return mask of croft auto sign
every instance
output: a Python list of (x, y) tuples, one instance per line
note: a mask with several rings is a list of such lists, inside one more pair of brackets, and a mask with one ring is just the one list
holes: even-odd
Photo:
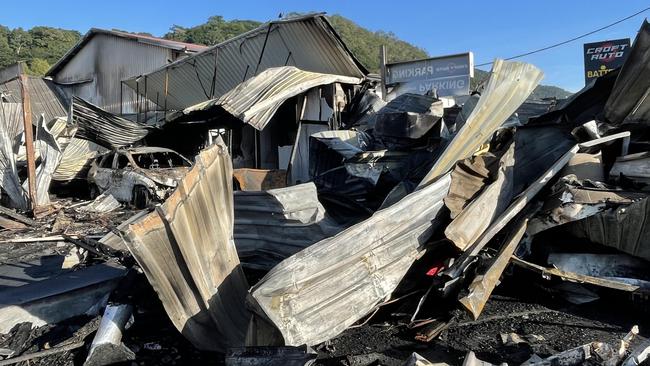
[(630, 48), (630, 38), (623, 39), (604, 41), (592, 43), (584, 44), (585, 83), (587, 84), (592, 80), (605, 74), (623, 65)]

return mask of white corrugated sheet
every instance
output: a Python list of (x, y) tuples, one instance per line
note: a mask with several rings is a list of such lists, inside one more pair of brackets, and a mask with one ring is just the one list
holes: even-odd
[(471, 156), (478, 148), (482, 144), (489, 139), (492, 135), (517, 109), (527, 98), (543, 77), (543, 72), (533, 65), (525, 63), (498, 59), (494, 63), (487, 85), (477, 104), (463, 126), (443, 152), (427, 175), (421, 182), (419, 187), (429, 183), (434, 179), (448, 171), (457, 161)]
[[(47, 128), (43, 116), (41, 115), (34, 144), (39, 153), (40, 159), (40, 163), (36, 169), (36, 201), (39, 206), (50, 204), (49, 195), (49, 188), (53, 174), (59, 164), (62, 155), (60, 146), (58, 144), (56, 139)], [(28, 181), (26, 180), (22, 186), (27, 192), (28, 188)]]
[(317, 73), (301, 70), (292, 66), (271, 68), (240, 84), (219, 98), (207, 101), (185, 109), (181, 114), (186, 115), (198, 111), (203, 111), (219, 105), (232, 115), (249, 124), (258, 130), (262, 130), (271, 119), (281, 105), (290, 98), (305, 92), (314, 87), (335, 83), (356, 84), (361, 82), (360, 78)]
[(72, 138), (64, 151), (59, 165), (52, 176), (53, 180), (60, 181), (69, 181), (73, 179), (85, 179), (87, 171), (92, 159), (98, 155), (109, 150), (90, 141), (77, 138)]
[[(13, 204), (18, 208), (27, 209), (27, 199), (25, 190), (22, 189), (18, 176), (16, 165), (16, 158), (14, 152), (14, 148), (13, 139), (10, 138), (10, 134), (8, 130), (8, 126), (12, 125), (15, 121), (9, 121), (5, 118), (11, 118), (9, 114), (0, 113), (0, 181), (3, 190), (7, 193)], [(5, 110), (4, 103), (0, 99), (0, 111)]]

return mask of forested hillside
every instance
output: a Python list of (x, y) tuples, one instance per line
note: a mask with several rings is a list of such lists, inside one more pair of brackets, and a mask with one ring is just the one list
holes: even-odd
[(0, 68), (1, 68), (19, 61), (26, 61), (28, 68), (28, 72), (37, 75), (42, 75), (59, 59), (65, 54), (65, 52), (78, 42), (81, 37), (80, 33), (76, 31), (47, 27), (35, 27), (27, 31), (20, 28), (10, 29), (4, 26), (0, 25)]
[[(372, 72), (379, 72), (379, 47), (383, 44), (387, 46), (388, 61), (398, 61), (409, 60), (427, 57), (427, 53), (421, 49), (397, 38), (394, 34), (381, 31), (373, 32), (359, 26), (350, 20), (340, 15), (333, 15), (328, 17), (332, 25), (341, 36), (347, 45), (362, 63)], [(219, 43), (239, 34), (255, 28), (263, 23), (247, 20), (238, 20), (226, 21), (220, 16), (211, 16), (206, 23), (193, 27), (188, 28), (177, 25), (172, 26), (169, 33), (165, 34), (165, 38), (186, 42), (211, 45)]]

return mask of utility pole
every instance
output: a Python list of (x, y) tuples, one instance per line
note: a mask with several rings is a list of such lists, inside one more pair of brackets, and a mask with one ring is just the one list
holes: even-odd
[(386, 49), (385, 45), (381, 45), (380, 48), (380, 64), (381, 80), (381, 84), (382, 98), (385, 102), (387, 99), (386, 76)]

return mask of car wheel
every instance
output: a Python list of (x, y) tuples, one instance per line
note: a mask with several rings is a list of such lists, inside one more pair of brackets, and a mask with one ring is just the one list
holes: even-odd
[(149, 207), (151, 203), (151, 196), (149, 191), (146, 187), (142, 186), (135, 186), (133, 193), (133, 205), (138, 209), (143, 209)]
[(93, 200), (97, 198), (100, 194), (99, 189), (96, 184), (90, 184), (89, 189), (89, 196), (91, 200)]

